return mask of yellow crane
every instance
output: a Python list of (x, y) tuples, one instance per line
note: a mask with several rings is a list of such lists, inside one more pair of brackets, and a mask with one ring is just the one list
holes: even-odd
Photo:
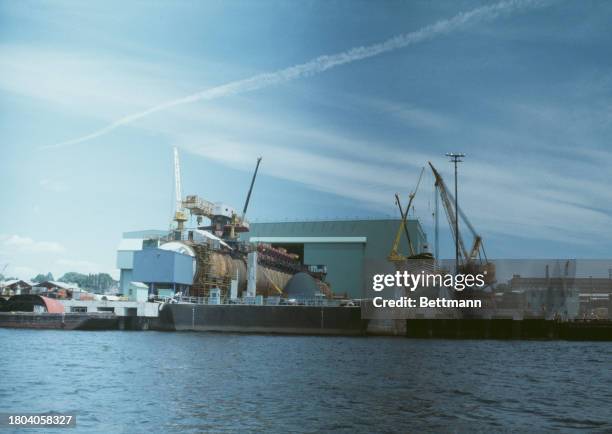
[[(408, 214), (421, 182), (425, 167), (422, 167), (421, 171), (414, 191), (409, 194), (409, 198), (407, 206), (405, 210), (402, 207), (400, 199), (398, 194), (395, 195), (397, 205), (400, 211), (401, 219), (391, 250), (388, 256), (388, 260), (392, 262), (401, 262), (411, 258), (420, 258), (431, 257), (431, 254), (427, 253), (417, 253), (410, 237), (407, 224)], [(407, 239), (409, 252), (407, 256), (399, 252), (399, 248), (401, 240), (402, 233), (404, 233)]]

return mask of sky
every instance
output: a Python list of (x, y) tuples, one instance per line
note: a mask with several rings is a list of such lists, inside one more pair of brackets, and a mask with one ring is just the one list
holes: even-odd
[[(406, 198), (415, 187), (421, 167), (431, 160), (451, 187), (453, 171), (445, 152), (463, 152), (467, 156), (459, 168), (459, 204), (483, 238), (488, 256), (495, 258), (606, 258), (612, 256), (612, 133), (612, 3), (604, 1), (380, 1), (208, 1), (169, 2), (0, 1), (0, 220), (0, 273), (25, 278), (50, 271), (57, 277), (66, 271), (109, 272), (116, 277), (115, 250), (124, 231), (168, 228), (174, 207), (173, 145), (180, 151), (183, 192), (242, 208), (257, 156), (263, 157), (248, 214), (250, 221), (398, 217), (393, 194)], [(411, 213), (419, 219), (433, 243), (433, 176), (426, 170)], [(454, 252), (444, 216), (440, 218), (441, 257), (451, 257)]]

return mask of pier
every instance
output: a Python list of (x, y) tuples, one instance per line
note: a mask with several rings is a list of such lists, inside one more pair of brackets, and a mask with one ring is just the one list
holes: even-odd
[(71, 300), (59, 300), (64, 306), (65, 313), (97, 314), (101, 313), (114, 314), (117, 318), (117, 325), (120, 330), (126, 329), (135, 330), (147, 330), (153, 326), (159, 316), (159, 312), (163, 304), (151, 302), (123, 301), (99, 300)]

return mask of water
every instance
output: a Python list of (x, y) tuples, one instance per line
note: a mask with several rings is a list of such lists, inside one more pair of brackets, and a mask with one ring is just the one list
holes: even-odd
[(527, 432), (566, 431), (612, 432), (612, 343), (525, 341), (470, 341), (414, 340), (398, 338), (337, 338), (191, 333), (41, 331), (0, 329), (0, 403), (1, 411), (26, 412), (54, 411), (77, 414), (77, 432), (283, 432), (472, 432), (513, 431)]

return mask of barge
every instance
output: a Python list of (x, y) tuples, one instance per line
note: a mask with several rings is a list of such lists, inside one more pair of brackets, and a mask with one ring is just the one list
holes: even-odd
[(157, 324), (161, 330), (180, 331), (196, 331), (281, 334), (326, 335), (360, 336), (366, 334), (368, 321), (361, 318), (361, 311), (359, 307), (338, 306), (276, 305), (257, 305), (239, 304), (219, 305), (178, 303), (164, 305), (160, 312)]
[(110, 330), (118, 328), (119, 320), (117, 316), (112, 313), (103, 312), (95, 313), (59, 313), (37, 312), (0, 312), (0, 327), (9, 328), (51, 329), (66, 330)]

